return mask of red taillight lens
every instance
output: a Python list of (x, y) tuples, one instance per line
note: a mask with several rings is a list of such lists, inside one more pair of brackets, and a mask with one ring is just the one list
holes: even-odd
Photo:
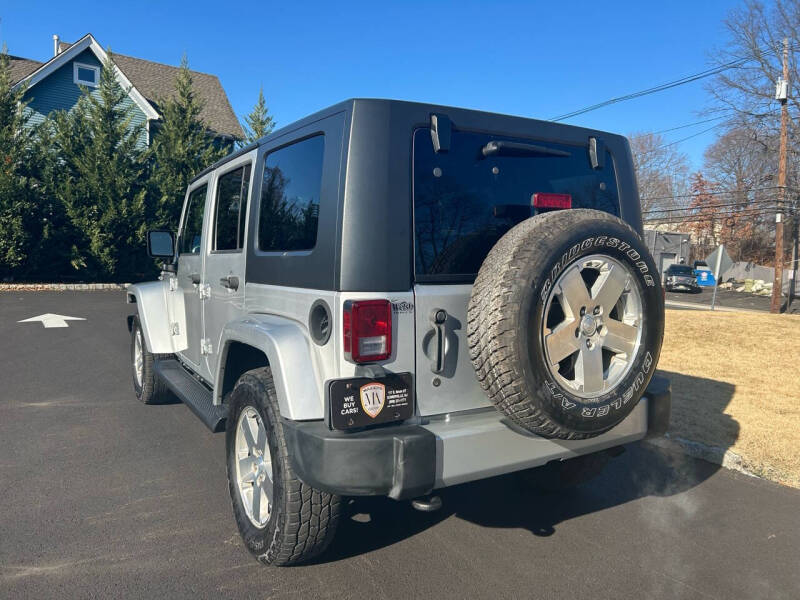
[(392, 345), (391, 303), (387, 300), (367, 300), (365, 301), (348, 301), (344, 303), (343, 322), (343, 349), (347, 359), (359, 363), (374, 362), (388, 359), (391, 355)]
[(533, 197), (533, 206), (536, 208), (543, 208), (566, 209), (571, 208), (572, 199), (570, 194), (548, 193), (535, 193)]

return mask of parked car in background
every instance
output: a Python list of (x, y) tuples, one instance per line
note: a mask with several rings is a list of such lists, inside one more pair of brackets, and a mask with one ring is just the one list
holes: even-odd
[(668, 267), (664, 274), (665, 280), (665, 287), (666, 291), (676, 291), (680, 290), (694, 292), (700, 292), (700, 287), (697, 282), (694, 269), (687, 265), (673, 264)]

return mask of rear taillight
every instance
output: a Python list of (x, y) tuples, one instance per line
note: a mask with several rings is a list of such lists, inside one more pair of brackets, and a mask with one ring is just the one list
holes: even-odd
[(366, 300), (362, 301), (348, 301), (344, 302), (343, 321), (343, 348), (346, 359), (357, 363), (375, 362), (388, 359), (391, 355), (392, 345), (392, 324), (391, 320), (392, 310), (391, 303), (387, 300)]
[(550, 193), (535, 193), (533, 196), (533, 207), (539, 209), (545, 208), (558, 209), (570, 209), (572, 200), (570, 194)]

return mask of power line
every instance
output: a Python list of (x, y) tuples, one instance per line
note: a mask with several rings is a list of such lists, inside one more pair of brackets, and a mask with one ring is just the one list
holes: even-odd
[[(721, 115), (714, 117), (694, 122), (661, 130), (652, 132), (649, 132), (655, 135), (669, 132), (692, 127), (699, 125), (728, 117), (728, 115)], [(726, 109), (727, 112), (731, 109)]]
[(649, 88), (614, 98), (580, 109), (554, 117), (549, 120), (557, 122), (592, 111), (613, 104), (629, 100), (672, 88), (689, 83), (714, 75), (718, 74), (729, 69), (737, 67), (751, 59), (741, 58), (725, 64), (715, 67), (709, 69)]
[(652, 217), (644, 220), (645, 222), (650, 223), (670, 224), (679, 223), (691, 223), (708, 222), (722, 220), (729, 218), (738, 218), (750, 216), (770, 216), (775, 210), (774, 206), (768, 207), (755, 208), (738, 211), (725, 211), (709, 214), (705, 214), (659, 217)]
[[(762, 203), (758, 206), (740, 207), (737, 211), (736, 207), (727, 207), (726, 210), (715, 210), (722, 207), (705, 206), (703, 207), (694, 207), (690, 209), (684, 209), (687, 211), (699, 211), (697, 212), (681, 215), (650, 216), (646, 220), (676, 219), (713, 218), (719, 216), (735, 216), (741, 214), (747, 214), (753, 212), (773, 211), (775, 208), (775, 201), (768, 203)], [(709, 209), (715, 209), (710, 213)]]
[(762, 200), (746, 200), (722, 204), (711, 204), (702, 206), (669, 208), (659, 209), (652, 209), (642, 212), (642, 215), (645, 215), (655, 213), (667, 213), (685, 211), (690, 211), (721, 208), (732, 207), (739, 207), (743, 209), (747, 209), (755, 205), (772, 204), (774, 205), (776, 201), (773, 199), (764, 199)]
[(664, 200), (684, 198), (691, 198), (709, 195), (711, 196), (729, 194), (746, 192), (748, 193), (778, 189), (781, 186), (766, 186), (768, 187), (755, 188), (751, 188), (744, 190), (735, 190), (717, 191), (693, 193), (689, 194), (654, 197), (641, 198), (641, 201), (649, 201)]
[[(649, 88), (614, 98), (567, 113), (552, 118), (549, 120), (556, 122), (596, 110), (609, 105), (633, 99), (658, 92), (663, 91), (715, 75), (733, 68), (737, 68), (748, 62), (755, 60), (750, 58), (740, 58), (735, 60), (668, 82)], [(761, 53), (765, 55), (776, 54), (776, 51), (769, 50)]]
[(650, 154), (659, 150), (670, 146), (675, 145), (706, 133), (724, 124), (725, 123), (718, 123), (718, 124), (691, 135), (675, 141), (664, 144), (648, 151), (643, 153), (645, 155)]

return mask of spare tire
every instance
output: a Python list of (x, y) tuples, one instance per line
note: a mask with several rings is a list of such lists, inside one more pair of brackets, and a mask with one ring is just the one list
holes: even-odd
[(563, 439), (583, 439), (598, 435), (616, 426), (634, 409), (655, 370), (663, 337), (664, 300), (660, 280), (653, 260), (637, 233), (622, 220), (607, 213), (584, 208), (546, 213), (521, 222), (500, 239), (484, 260), (475, 282), (468, 307), (468, 337), (471, 360), (480, 383), (494, 405), (516, 425), (543, 437)]

